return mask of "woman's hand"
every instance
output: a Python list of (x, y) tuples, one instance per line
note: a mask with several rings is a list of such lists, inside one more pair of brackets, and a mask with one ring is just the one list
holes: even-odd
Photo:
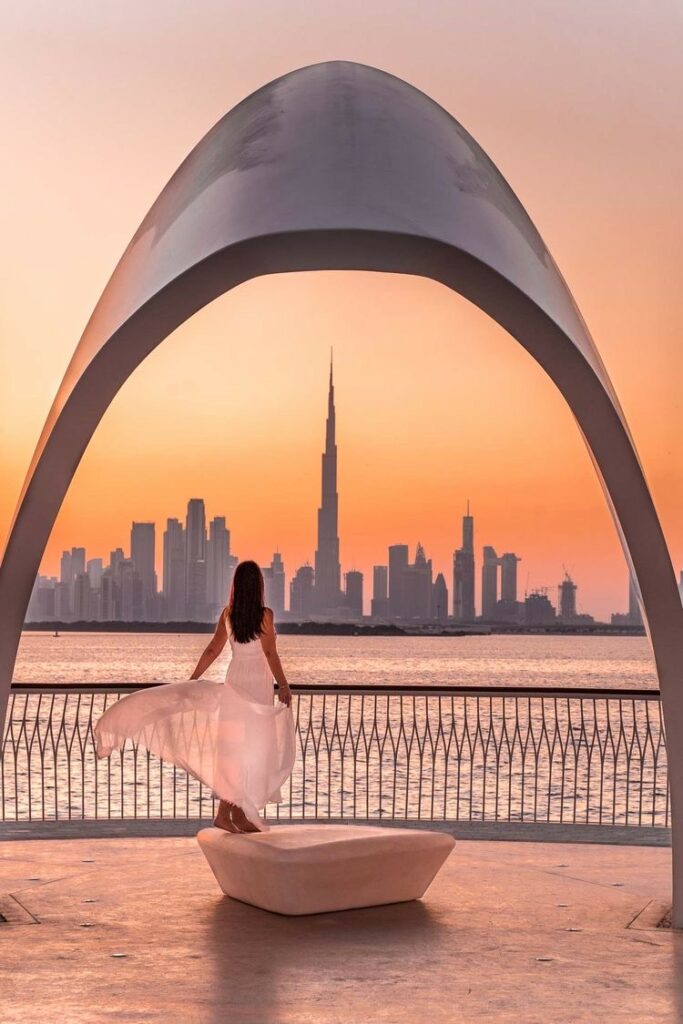
[(291, 692), (277, 652), (276, 639), (272, 610), (265, 607), (260, 638), (263, 652), (267, 661), (275, 681), (278, 685), (278, 701), (289, 707), (291, 703)]

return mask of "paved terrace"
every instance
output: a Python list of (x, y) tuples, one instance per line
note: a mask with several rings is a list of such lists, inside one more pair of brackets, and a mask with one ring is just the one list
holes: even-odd
[(543, 1022), (612, 1021), (679, 1021), (683, 1019), (683, 935), (655, 926), (670, 901), (670, 851), (662, 848), (462, 840), (422, 902), (294, 919), (270, 914), (222, 897), (193, 837), (6, 841), (1, 846), (0, 908), (7, 921), (0, 925), (2, 988), (0, 1018), (5, 1022), (192, 1022), (344, 1024), (479, 1021)]

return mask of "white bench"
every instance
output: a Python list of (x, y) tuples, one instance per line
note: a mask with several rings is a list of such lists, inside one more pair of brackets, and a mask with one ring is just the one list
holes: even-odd
[(262, 833), (234, 834), (215, 828), (207, 828), (198, 833), (197, 840), (223, 892), (230, 897), (263, 909), (286, 915), (301, 915), (394, 903), (418, 899), (423, 895), (455, 845), (454, 838), (446, 833), (402, 828), (343, 825), (282, 825)]

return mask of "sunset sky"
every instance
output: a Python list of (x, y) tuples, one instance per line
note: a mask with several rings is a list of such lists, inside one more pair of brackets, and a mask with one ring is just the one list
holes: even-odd
[[(3, 0), (0, 39), (0, 227), (0, 533), (6, 533), (32, 452), (68, 360), (115, 264), (152, 202), (193, 145), (242, 97), (282, 73), (318, 61), (344, 58), (374, 65), (405, 79), (431, 95), (465, 125), (500, 168), (533, 218), (576, 298), (619, 394), (655, 497), (677, 573), (683, 566), (683, 286), (683, 121), (683, 7), (678, 0), (574, 2), (389, 0), (335, 4), (295, 0), (242, 4), (216, 0), (99, 3)], [(176, 331), (138, 369), (108, 411), (77, 472), (46, 551), (42, 571), (55, 574), (62, 549), (83, 543), (90, 558), (129, 544), (130, 520), (157, 520), (159, 545), (166, 516), (183, 517), (188, 497), (205, 497), (208, 515), (226, 514), (236, 554), (266, 562), (278, 546), (289, 574), (314, 553), (330, 345), (335, 351), (342, 569), (362, 568), (369, 599), (372, 564), (386, 561), (386, 544), (422, 542), (451, 589), (451, 561), (467, 497), (473, 505), (478, 563), (483, 543), (520, 555), (520, 589), (548, 586), (553, 600), (565, 565), (578, 585), (578, 609), (603, 616), (627, 606), (627, 573), (614, 527), (575, 422), (549, 380), (514, 340), (463, 299), (432, 282), (388, 275), (322, 273), (260, 278), (217, 300)]]

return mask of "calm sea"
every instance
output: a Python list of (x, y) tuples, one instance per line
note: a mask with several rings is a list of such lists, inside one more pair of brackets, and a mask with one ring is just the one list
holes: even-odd
[[(280, 635), (278, 642), (281, 658), (290, 681), (299, 684), (439, 685), (504, 686), (510, 685), (619, 688), (657, 688), (653, 659), (646, 637), (492, 635), (445, 638), (437, 637), (335, 637)], [(188, 678), (209, 638), (206, 634), (124, 634), (102, 633), (25, 633), (22, 638), (13, 681), (61, 685), (77, 682), (165, 682)], [(207, 678), (223, 679), (229, 658), (229, 650), (208, 670)]]
[[(666, 821), (666, 765), (659, 748), (658, 714), (641, 702), (611, 711), (606, 700), (571, 709), (568, 702), (452, 701), (311, 700), (304, 695), (295, 700), (300, 742), (286, 797), (284, 816), (380, 817), (519, 818), (531, 808), (545, 820), (631, 821), (645, 813), (651, 821)], [(657, 688), (653, 664), (646, 638), (558, 636), (377, 637), (279, 636), (279, 649), (289, 679), (300, 684), (508, 687), (513, 686), (619, 689)], [(7, 819), (67, 817), (199, 817), (210, 814), (210, 793), (172, 767), (144, 757), (130, 747), (104, 762), (96, 762), (90, 730), (112, 696), (100, 692), (90, 697), (19, 695), (14, 700), (6, 739), (1, 802)], [(187, 679), (209, 638), (207, 634), (26, 633), (22, 639), (14, 681), (63, 686), (70, 683), (141, 683)], [(223, 679), (229, 659), (228, 651), (207, 673), (212, 679)]]

